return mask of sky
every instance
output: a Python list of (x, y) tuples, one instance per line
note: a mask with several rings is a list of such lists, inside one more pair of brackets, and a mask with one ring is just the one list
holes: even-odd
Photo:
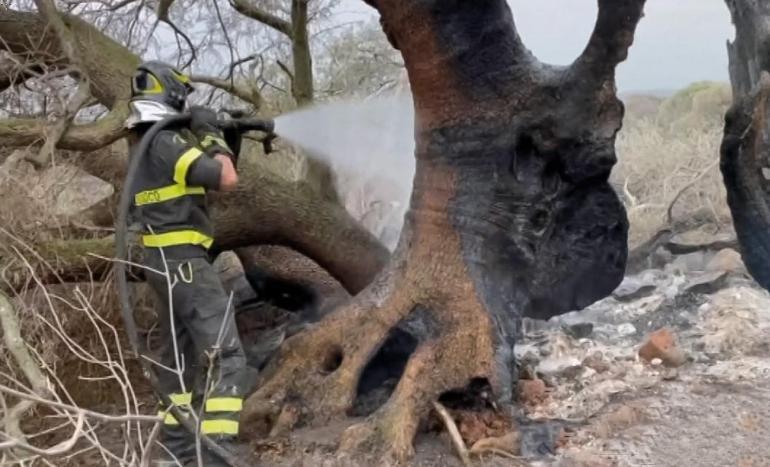
[[(622, 92), (647, 91), (667, 91), (682, 88), (695, 81), (705, 80), (728, 81), (726, 41), (734, 37), (730, 16), (723, 0), (647, 0), (645, 15), (640, 24), (628, 60), (618, 68), (617, 77), (618, 88)], [(542, 61), (555, 64), (569, 64), (582, 51), (592, 31), (597, 13), (596, 0), (509, 0), (520, 35), (528, 48)], [(343, 0), (339, 8), (340, 15), (347, 18), (363, 18), (376, 15), (375, 11), (363, 4), (362, 0)]]

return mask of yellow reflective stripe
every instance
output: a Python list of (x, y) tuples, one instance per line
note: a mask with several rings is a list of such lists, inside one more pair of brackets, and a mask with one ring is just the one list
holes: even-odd
[(181, 393), (169, 394), (169, 398), (173, 404), (178, 405), (190, 405), (192, 401), (192, 393), (188, 392), (186, 393)]
[(201, 141), (200, 145), (206, 148), (213, 144), (217, 144), (220, 146), (229, 150), (229, 147), (225, 141), (221, 138), (217, 136), (211, 135), (206, 135)]
[(179, 423), (173, 415), (164, 411), (159, 411), (158, 414), (159, 417), (163, 417), (163, 423), (166, 425), (179, 425)]
[(221, 434), (228, 435), (237, 435), (239, 431), (239, 422), (230, 420), (204, 420), (201, 424), (201, 433), (209, 435), (217, 435)]
[(179, 72), (172, 70), (172, 73), (176, 76), (179, 81), (186, 84), (190, 82), (190, 80), (188, 76)]
[(162, 202), (174, 199), (187, 195), (206, 195), (206, 190), (202, 187), (189, 187), (177, 184), (155, 189), (143, 191), (135, 195), (135, 205), (138, 206)]
[[(173, 393), (168, 396), (172, 404), (181, 408), (180, 409), (189, 408), (192, 401), (192, 393), (188, 392), (186, 393)], [(179, 423), (175, 417), (169, 412), (165, 410), (158, 410), (158, 416), (163, 418), (163, 423), (167, 425), (179, 425)]]
[(142, 240), (144, 246), (159, 248), (186, 244), (197, 245), (201, 245), (209, 249), (213, 243), (213, 238), (194, 230), (183, 230), (157, 234), (151, 234), (143, 235)]
[(206, 401), (205, 410), (207, 412), (237, 412), (242, 410), (243, 402), (243, 398), (231, 397), (219, 397), (215, 398), (211, 398)]
[(182, 154), (175, 164), (174, 180), (178, 185), (186, 186), (186, 178), (190, 165), (199, 157), (203, 154), (200, 149), (193, 147)]

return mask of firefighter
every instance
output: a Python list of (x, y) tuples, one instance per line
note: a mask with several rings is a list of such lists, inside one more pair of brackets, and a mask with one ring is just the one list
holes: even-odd
[[(131, 219), (142, 226), (143, 265), (163, 273), (147, 272), (147, 281), (159, 299), (159, 310), (162, 348), (157, 368), (160, 388), (184, 414), (200, 414), (200, 431), (232, 451), (239, 431), (239, 419), (247, 380), (246, 359), (224, 288), (210, 262), (208, 250), (214, 241), (212, 224), (206, 207), (206, 192), (211, 191), (229, 191), (235, 189), (237, 182), (237, 156), (228, 146), (216, 125), (216, 113), (205, 108), (192, 107), (190, 126), (168, 128), (158, 133), (138, 169), (131, 191), (132, 196)], [(132, 80), (131, 112), (127, 122), (132, 149), (153, 123), (167, 116), (185, 111), (187, 97), (193, 90), (188, 77), (169, 65), (158, 62), (146, 62), (139, 66)], [(161, 440), (166, 458), (196, 465), (195, 436), (188, 432), (163, 406), (159, 408), (164, 417)], [(213, 454), (203, 449), (203, 466), (226, 465)]]

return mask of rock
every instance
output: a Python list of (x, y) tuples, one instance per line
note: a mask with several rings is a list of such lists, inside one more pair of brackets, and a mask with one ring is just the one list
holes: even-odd
[(712, 306), (702, 314), (704, 319), (701, 325), (702, 336), (701, 346), (704, 353), (714, 357), (722, 356), (735, 357), (743, 355), (760, 354), (763, 346), (767, 343), (767, 331), (770, 326), (770, 316), (766, 313), (770, 305), (770, 300), (765, 292), (746, 287), (736, 287), (722, 290), (712, 296), (711, 301)]
[(695, 294), (712, 294), (724, 288), (727, 284), (728, 273), (724, 271), (716, 271), (712, 272), (706, 272), (690, 278), (683, 286), (682, 290), (685, 292)]
[(610, 369), (610, 365), (604, 358), (603, 354), (600, 352), (595, 352), (588, 356), (583, 360), (582, 365), (588, 368), (592, 369), (598, 373), (602, 373), (607, 371)]
[(667, 368), (661, 373), (661, 377), (664, 381), (668, 381), (675, 380), (679, 375), (678, 370), (675, 368)]
[(698, 251), (692, 253), (684, 254), (676, 257), (672, 263), (672, 268), (683, 273), (696, 272), (701, 272), (705, 270), (708, 259), (706, 253), (702, 251)]
[(540, 404), (547, 398), (548, 394), (547, 388), (545, 382), (540, 379), (534, 379), (530, 380), (518, 380), (518, 398), (523, 404), (532, 406)]
[(72, 217), (82, 212), (108, 198), (115, 192), (112, 185), (92, 175), (77, 167), (66, 164), (60, 164), (47, 169), (41, 174), (36, 188), (47, 195), (46, 198), (51, 199), (53, 208), (53, 214), (57, 216)]
[(623, 323), (617, 327), (617, 332), (620, 337), (626, 337), (635, 334), (637, 331), (636, 327), (633, 324), (629, 323)]
[(706, 272), (725, 272), (735, 274), (746, 273), (746, 268), (741, 256), (738, 252), (731, 248), (727, 248), (720, 251), (710, 260), (706, 266)]
[(564, 333), (575, 339), (580, 339), (589, 337), (593, 331), (593, 324), (588, 322), (583, 322), (570, 325), (564, 325), (562, 329)]
[(664, 328), (654, 332), (648, 338), (647, 342), (639, 349), (639, 356), (647, 362), (651, 362), (657, 358), (661, 360), (663, 364), (669, 367), (675, 367), (683, 365), (686, 361), (686, 357), (682, 351), (677, 347), (674, 336), (669, 330)]
[(646, 417), (642, 408), (634, 405), (622, 405), (600, 416), (599, 416), (595, 423), (590, 429), (598, 438), (607, 439), (631, 427), (642, 423)]
[(689, 254), (706, 250), (715, 251), (727, 248), (731, 248), (737, 245), (737, 239), (734, 232), (715, 234), (707, 229), (696, 229), (676, 235), (665, 244), (666, 248), (674, 254)]
[(634, 276), (627, 276), (622, 282), (612, 293), (613, 298), (622, 302), (630, 302), (649, 295), (656, 290), (656, 284), (646, 277)]
[[(51, 221), (57, 221), (61, 224), (65, 224), (72, 219), (87, 223), (95, 213), (87, 213), (90, 209), (109, 199), (115, 193), (112, 185), (96, 177), (73, 165), (64, 163), (49, 167), (41, 172), (37, 172), (23, 158), (25, 154), (21, 152), (14, 152), (0, 167), (0, 197), (6, 200), (16, 192), (20, 186), (25, 188), (24, 197), (16, 197), (14, 207), (19, 220), (26, 224), (33, 224), (37, 223), (51, 225)], [(8, 179), (14, 183), (7, 183)]]
[(562, 357), (550, 357), (543, 360), (537, 365), (537, 373), (549, 377), (573, 377), (577, 375), (582, 368), (580, 360), (572, 356), (564, 356)]

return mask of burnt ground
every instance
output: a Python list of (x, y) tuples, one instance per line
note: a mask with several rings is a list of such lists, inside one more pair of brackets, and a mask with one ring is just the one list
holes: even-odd
[[(674, 261), (663, 269), (649, 270), (627, 279), (614, 295), (584, 310), (544, 322), (525, 321), (525, 333), (517, 350), (523, 377), (541, 379), (547, 388), (542, 398), (522, 394), (518, 406), (532, 419), (566, 419), (573, 428), (567, 441), (552, 455), (513, 459), (491, 455), (473, 460), (479, 466), (733, 466), (747, 467), (770, 466), (770, 349), (770, 296), (749, 279), (739, 261), (725, 262), (724, 257), (735, 259), (730, 251), (718, 255), (707, 253), (697, 261)], [(252, 446), (260, 455), (262, 465), (279, 467), (389, 465), (380, 459), (345, 459), (335, 453), (337, 438), (345, 428), (356, 420), (316, 429), (300, 429), (283, 438), (257, 441)], [(423, 467), (462, 466), (445, 432), (435, 423), (432, 431), (421, 434), (416, 443), (417, 454), (409, 465)], [(674, 367), (642, 360), (637, 353), (650, 333), (661, 328), (669, 329), (687, 358), (684, 364)]]

